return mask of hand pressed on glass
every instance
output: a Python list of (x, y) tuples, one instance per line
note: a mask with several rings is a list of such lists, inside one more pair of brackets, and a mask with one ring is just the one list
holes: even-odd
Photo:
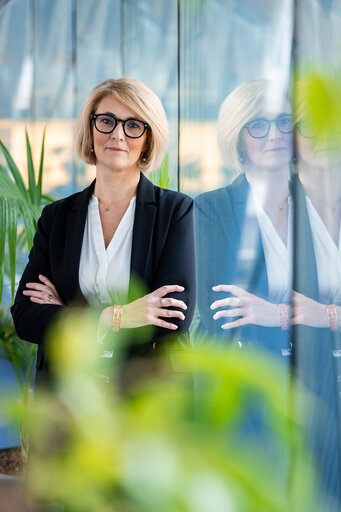
[(280, 326), (280, 322), (277, 304), (272, 303), (246, 291), (239, 287), (234, 285), (218, 285), (211, 288), (216, 292), (227, 292), (232, 294), (236, 297), (230, 297), (218, 300), (212, 303), (210, 308), (214, 310), (226, 306), (232, 306), (231, 309), (217, 311), (212, 317), (216, 320), (225, 317), (242, 317), (238, 319), (221, 325), (221, 329), (229, 329), (249, 324), (253, 324), (270, 327), (276, 327)]
[(44, 284), (32, 282), (26, 283), (28, 290), (24, 290), (23, 293), (25, 296), (29, 296), (31, 301), (40, 304), (45, 304), (64, 305), (53, 283), (46, 277), (42, 275), (39, 275), (38, 278)]

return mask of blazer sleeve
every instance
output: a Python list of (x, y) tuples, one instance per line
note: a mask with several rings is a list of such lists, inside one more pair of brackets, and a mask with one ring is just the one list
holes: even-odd
[(38, 344), (43, 344), (48, 328), (56, 317), (63, 311), (64, 307), (58, 305), (33, 303), (28, 296), (23, 295), (27, 282), (39, 282), (39, 274), (43, 274), (53, 282), (53, 278), (51, 271), (49, 253), (49, 243), (53, 211), (52, 204), (44, 208), (38, 223), (32, 249), (29, 255), (29, 261), (20, 280), (14, 303), (11, 309), (12, 316), (17, 333), (20, 338), (26, 341)]
[(185, 315), (185, 319), (181, 320), (177, 318), (166, 319), (178, 326), (178, 330), (174, 333), (168, 329), (158, 328), (155, 333), (154, 340), (158, 341), (162, 338), (173, 334), (177, 337), (183, 333), (187, 333), (191, 323), (194, 314), (196, 289), (194, 237), (193, 214), (193, 200), (187, 196), (181, 194), (181, 199), (174, 209), (172, 218), (155, 275), (153, 286), (153, 291), (164, 285), (178, 284), (185, 288), (184, 292), (168, 294), (167, 297), (172, 297), (184, 301), (187, 306), (187, 311), (182, 310)]

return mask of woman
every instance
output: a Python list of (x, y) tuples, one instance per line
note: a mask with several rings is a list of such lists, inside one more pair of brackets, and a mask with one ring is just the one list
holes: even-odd
[[(38, 369), (44, 368), (43, 347), (48, 329), (57, 316), (69, 307), (92, 304), (100, 306), (99, 329), (102, 337), (107, 331), (131, 328), (136, 330), (143, 326), (155, 326), (153, 333), (143, 331), (144, 343), (139, 345), (139, 353), (145, 355), (154, 349), (171, 333), (187, 333), (193, 315), (195, 291), (194, 248), (192, 222), (192, 200), (184, 194), (155, 187), (144, 174), (157, 168), (161, 161), (167, 144), (167, 120), (160, 100), (149, 88), (134, 78), (108, 79), (93, 89), (86, 100), (79, 117), (76, 138), (78, 153), (84, 161), (96, 166), (96, 179), (84, 190), (45, 207), (40, 218), (28, 264), (20, 281), (12, 313), (17, 332), (22, 339), (39, 344)], [(145, 294), (136, 297), (137, 284), (145, 289)]]
[(232, 184), (226, 187), (203, 194), (196, 198), (196, 236), (198, 267), (198, 303), (201, 322), (199, 327), (201, 332), (225, 339), (230, 338), (241, 344), (250, 343), (287, 355), (289, 346), (288, 324), (291, 283), (290, 241), (291, 233), (291, 202), (289, 196), (289, 173), (292, 156), (292, 117), (289, 103), (271, 82), (264, 80), (252, 80), (241, 84), (227, 96), (220, 109), (217, 130), (219, 146), (227, 167), (239, 174)]
[(295, 229), (294, 288), (292, 304), (292, 320), (295, 343), (295, 366), (296, 376), (318, 399), (303, 408), (301, 403), (297, 405), (305, 411), (307, 423), (306, 442), (312, 451), (317, 466), (319, 490), (323, 500), (324, 511), (341, 510), (341, 441), (340, 437), (341, 413), (341, 368), (340, 364), (341, 344), (340, 334), (341, 326), (341, 267), (340, 263), (341, 245), (340, 235), (341, 217), (340, 134), (329, 123), (324, 134), (319, 135), (310, 119), (307, 96), (310, 85), (309, 81), (302, 80), (296, 84), (296, 143), (297, 154), (292, 182), (295, 211)]

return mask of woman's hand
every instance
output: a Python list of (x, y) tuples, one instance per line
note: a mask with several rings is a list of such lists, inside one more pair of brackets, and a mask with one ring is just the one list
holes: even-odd
[(215, 292), (227, 292), (232, 294), (236, 297), (231, 297), (215, 301), (211, 304), (210, 308), (214, 310), (226, 306), (232, 306), (232, 309), (222, 310), (217, 312), (212, 316), (216, 320), (223, 317), (242, 317), (238, 319), (221, 325), (221, 329), (229, 329), (249, 324), (253, 324), (270, 327), (276, 327), (281, 325), (277, 305), (262, 299), (250, 293), (235, 285), (219, 285), (212, 288)]
[[(302, 324), (307, 325), (313, 327), (329, 327), (330, 323), (327, 311), (327, 307), (326, 305), (313, 300), (300, 293), (293, 291), (292, 296), (292, 315), (291, 324)], [(336, 308), (339, 310), (339, 307)]]
[(46, 277), (42, 275), (38, 275), (39, 279), (43, 284), (30, 282), (25, 284), (28, 290), (24, 290), (23, 293), (24, 295), (29, 296), (31, 301), (40, 304), (47, 304), (64, 305), (53, 283)]
[[(177, 310), (171, 310), (166, 308), (171, 307), (175, 307), (186, 311), (187, 307), (183, 301), (172, 298), (163, 298), (166, 294), (184, 291), (184, 287), (177, 285), (165, 285), (151, 293), (123, 306), (123, 313), (121, 325), (122, 328), (135, 328), (150, 325), (161, 327), (172, 330), (175, 330), (179, 327), (175, 324), (162, 319), (163, 318), (179, 318), (181, 321), (185, 319), (184, 312)], [(99, 328), (109, 329), (112, 325), (113, 311), (113, 307), (109, 307), (104, 309), (100, 317)]]

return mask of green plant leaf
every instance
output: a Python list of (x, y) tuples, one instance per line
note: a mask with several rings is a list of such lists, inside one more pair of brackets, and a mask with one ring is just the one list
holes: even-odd
[(10, 198), (19, 200), (23, 200), (27, 201), (27, 195), (22, 193), (22, 191), (10, 177), (8, 173), (4, 167), (0, 165), (0, 196), (6, 198)]
[(29, 209), (25, 203), (21, 203), (19, 207), (22, 219), (24, 224), (25, 232), (27, 243), (29, 250), (32, 248), (34, 235), (36, 230), (36, 224), (37, 216), (39, 219), (40, 212), (33, 212), (33, 210)]
[(11, 292), (12, 296), (12, 301), (14, 300), (15, 290), (15, 284), (16, 262), (16, 252), (17, 232), (18, 210), (16, 201), (9, 199), (7, 201), (7, 224), (8, 244), (10, 271)]
[(44, 128), (42, 140), (41, 152), (40, 159), (39, 169), (38, 180), (39, 200), (40, 201), (41, 201), (42, 191), (42, 185), (43, 171), (43, 167), (45, 148), (45, 140), (46, 128)]
[(167, 152), (159, 168), (154, 171), (150, 174), (150, 180), (153, 184), (162, 188), (169, 188), (170, 178), (168, 166), (168, 154)]
[(36, 184), (35, 173), (32, 155), (32, 152), (27, 130), (25, 130), (26, 144), (27, 157), (28, 179), (29, 186), (28, 187), (28, 191), (31, 198), (33, 204), (39, 204), (39, 193), (38, 188)]
[(6, 199), (1, 197), (0, 198), (0, 305), (1, 303), (3, 290), (4, 270), (5, 250), (6, 228)]
[(15, 182), (25, 198), (29, 201), (29, 196), (28, 192), (26, 188), (20, 172), (6, 147), (0, 139), (0, 147), (4, 155), (10, 171), (13, 177)]

